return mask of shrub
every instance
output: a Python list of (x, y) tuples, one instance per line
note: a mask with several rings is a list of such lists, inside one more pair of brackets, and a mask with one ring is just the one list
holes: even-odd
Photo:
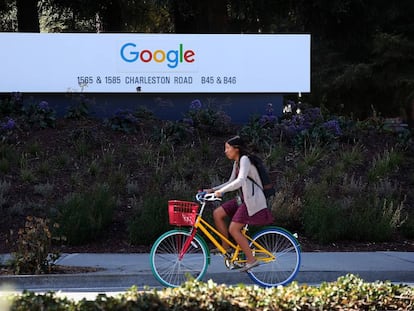
[(143, 106), (139, 106), (141, 107), (138, 107), (135, 113), (136, 117), (137, 117), (143, 120), (152, 120), (156, 119), (156, 118), (153, 112), (147, 108)]
[(279, 227), (280, 226), (289, 230), (297, 230), (301, 228), (302, 213), (303, 205), (302, 198), (296, 197), (292, 189), (285, 185), (279, 189), (273, 199), (271, 199), (268, 206), (270, 207), (276, 223)]
[(3, 132), (11, 131), (16, 128), (16, 123), (13, 118), (7, 117), (6, 117), (4, 121), (5, 122), (0, 122), (0, 130)]
[(154, 127), (153, 133), (151, 139), (155, 142), (160, 143), (161, 145), (165, 144), (167, 145), (174, 144), (172, 145), (180, 144), (184, 144), (189, 141), (193, 140), (194, 136), (194, 129), (191, 124), (184, 120), (185, 121), (168, 121), (160, 128)]
[(260, 116), (254, 116), (250, 118), (248, 123), (241, 128), (240, 132), (240, 136), (253, 147), (253, 149), (260, 151), (266, 151), (270, 150), (272, 145), (273, 139), (273, 133), (272, 129), (265, 126), (260, 121)]
[(12, 267), (16, 275), (17, 274), (38, 274), (50, 272), (54, 261), (59, 257), (59, 253), (52, 253), (52, 234), (49, 228), (49, 220), (45, 219), (28, 216), (26, 220), (25, 227), (19, 230), (16, 245), (16, 251), (12, 253)]
[(304, 128), (299, 131), (293, 139), (294, 145), (298, 148), (305, 146), (308, 144), (331, 145), (334, 146), (334, 142), (341, 136), (342, 132), (339, 124), (337, 120), (333, 119), (325, 122), (316, 124), (302, 125)]
[(79, 96), (73, 97), (74, 102), (69, 106), (64, 118), (79, 120), (88, 118), (90, 114), (90, 110), (89, 105), (90, 107), (91, 101), (83, 94), (79, 94)]
[(90, 191), (82, 193), (74, 193), (68, 196), (65, 201), (58, 205), (58, 213), (55, 221), (60, 224), (60, 228), (59, 233), (66, 237), (68, 244), (77, 245), (93, 240), (103, 233), (107, 226), (111, 223), (116, 203), (115, 199), (107, 185), (98, 185)]
[(320, 108), (314, 107), (316, 108), (307, 107), (300, 109), (299, 107), (287, 113), (285, 113), (283, 118), (281, 122), (282, 129), (288, 138), (293, 138), (303, 130), (307, 130), (311, 128), (316, 124), (320, 123), (323, 119)]
[(129, 239), (132, 244), (141, 245), (149, 245), (155, 241), (162, 233), (169, 229), (168, 216), (167, 199), (155, 193), (151, 193), (143, 199), (142, 207), (138, 210), (133, 218), (128, 225)]
[(404, 204), (398, 189), (383, 181), (378, 184), (371, 184), (364, 182), (361, 178), (349, 177), (345, 175), (339, 187), (329, 183), (326, 179), (318, 183), (308, 182), (305, 187), (304, 196), (304, 210), (303, 221), (306, 234), (323, 243), (344, 240), (381, 242), (389, 240), (399, 227), (404, 223), (405, 219), (403, 214)]
[(309, 183), (305, 189), (303, 198), (304, 202), (304, 209), (303, 216), (304, 228), (307, 235), (316, 239), (320, 242), (325, 243), (339, 240), (343, 238), (347, 228), (345, 216), (336, 202), (332, 199), (330, 199), (328, 186), (326, 182), (323, 182), (319, 184), (313, 184)]
[[(73, 308), (74, 302), (69, 300), (66, 298), (58, 297), (54, 292), (50, 292), (43, 294), (38, 294), (33, 292), (25, 291), (21, 295), (13, 298), (11, 304), (10, 310), (16, 311), (37, 310), (49, 310), (62, 311), (75, 310)], [(77, 310), (82, 310), (81, 308)]]
[(141, 123), (139, 119), (133, 111), (126, 109), (118, 109), (110, 119), (104, 121), (107, 126), (116, 131), (120, 131), (128, 134), (131, 133), (136, 133), (140, 127)]
[(276, 130), (278, 123), (278, 118), (274, 114), (273, 106), (272, 103), (268, 103), (264, 114), (260, 116), (256, 115), (252, 116), (247, 124), (242, 127), (240, 131), (240, 135), (247, 141), (252, 145), (251, 147), (258, 151), (271, 151), (274, 144), (274, 141), (278, 134)]
[(3, 121), (4, 122), (0, 121), (0, 144), (2, 143), (6, 143), (11, 144), (17, 141), (17, 132), (18, 128), (17, 124), (15, 120), (9, 117), (5, 117)]
[(273, 104), (272, 103), (268, 103), (267, 105), (265, 114), (263, 114), (259, 120), (263, 127), (272, 128), (274, 128), (276, 125), (278, 121), (278, 118), (274, 114)]
[(287, 286), (267, 289), (254, 286), (229, 286), (224, 284), (218, 285), (211, 280), (207, 282), (189, 281), (177, 288), (168, 288), (160, 290), (139, 290), (135, 287), (130, 288), (127, 292), (114, 297), (103, 294), (98, 295), (94, 301), (83, 299), (79, 301), (74, 301), (59, 297), (55, 293), (37, 294), (29, 292), (14, 296), (11, 300), (11, 310), (19, 311), (27, 310), (28, 305), (33, 310), (120, 310), (174, 310), (178, 311), (193, 310), (242, 310), (246, 311), (255, 310), (261, 311), (270, 310), (410, 310), (414, 299), (414, 293), (411, 287), (404, 285), (396, 285), (389, 282), (380, 282), (368, 283), (354, 275), (350, 274), (339, 278), (334, 282), (327, 282), (318, 286), (299, 285), (295, 282)]
[(306, 143), (311, 144), (318, 144), (322, 145), (327, 144), (331, 144), (337, 140), (338, 138), (342, 136), (341, 122), (335, 117), (325, 120), (321, 112), (321, 109), (317, 107), (308, 107), (305, 105), (299, 105), (290, 100), (290, 106), (292, 107), (288, 112), (285, 110), (284, 117), (278, 127), (281, 132), (283, 137), (289, 142), (293, 143), (295, 147), (299, 148), (303, 147)]
[(199, 130), (200, 134), (209, 135), (219, 135), (228, 134), (230, 131), (231, 119), (224, 111), (214, 108), (210, 105), (204, 106), (203, 105), (200, 100), (196, 99), (191, 102), (191, 103), (188, 111), (185, 116), (184, 122), (188, 123), (196, 129)]
[(351, 240), (381, 242), (390, 240), (395, 230), (402, 222), (401, 215), (403, 204), (395, 206), (394, 202), (390, 202), (376, 198), (372, 198), (364, 196), (361, 196), (354, 199), (348, 212), (344, 217), (348, 217), (347, 234), (343, 237)]
[(44, 101), (39, 102), (41, 103), (32, 103), (24, 107), (24, 114), (28, 123), (33, 127), (39, 127), (43, 129), (49, 127), (55, 128), (56, 116), (56, 111), (50, 107), (48, 102)]

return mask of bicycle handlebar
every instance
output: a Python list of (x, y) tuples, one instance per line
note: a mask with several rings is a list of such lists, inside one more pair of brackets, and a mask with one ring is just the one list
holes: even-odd
[(208, 201), (220, 201), (223, 199), (220, 197), (216, 197), (214, 193), (208, 193), (205, 191), (201, 191), (203, 192), (198, 192), (196, 195), (196, 200), (201, 203), (201, 202)]

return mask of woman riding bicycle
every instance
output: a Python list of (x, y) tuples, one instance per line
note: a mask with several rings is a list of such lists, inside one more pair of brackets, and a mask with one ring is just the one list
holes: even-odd
[[(216, 227), (224, 236), (228, 238), (229, 233), (240, 246), (246, 256), (246, 265), (239, 271), (246, 271), (260, 264), (255, 258), (249, 246), (248, 240), (244, 237), (241, 231), (245, 224), (254, 225), (267, 225), (273, 223), (273, 218), (271, 213), (267, 207), (266, 199), (262, 190), (262, 184), (256, 167), (251, 163), (247, 149), (243, 141), (238, 135), (225, 142), (225, 154), (227, 158), (233, 161), (233, 169), (229, 180), (223, 184), (204, 191), (209, 192), (214, 192), (216, 196), (220, 197), (227, 192), (238, 190), (239, 194), (237, 197), (226, 202), (214, 210), (213, 215)], [(231, 219), (229, 227), (227, 229), (226, 219), (227, 217)], [(222, 244), (226, 250), (230, 247), (223, 242)], [(254, 182), (248, 178), (249, 176)]]

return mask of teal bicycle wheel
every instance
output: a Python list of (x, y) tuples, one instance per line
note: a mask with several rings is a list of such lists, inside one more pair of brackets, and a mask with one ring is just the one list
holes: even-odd
[(190, 236), (189, 231), (181, 230), (172, 230), (165, 233), (156, 240), (150, 252), (150, 263), (153, 274), (158, 281), (162, 284), (169, 287), (177, 287), (189, 279), (201, 280), (206, 272), (208, 265), (209, 252), (203, 239), (196, 234), (184, 256), (180, 260), (179, 255), (184, 244)]
[[(294, 236), (284, 229), (275, 227), (270, 227), (261, 231), (254, 235), (253, 240), (255, 241), (268, 250), (275, 256), (275, 260), (260, 265), (249, 270), (248, 274), (253, 281), (261, 286), (270, 287), (285, 285), (293, 281), (300, 268), (301, 258), (301, 252), (299, 244)], [(251, 245), (253, 252), (255, 246)]]

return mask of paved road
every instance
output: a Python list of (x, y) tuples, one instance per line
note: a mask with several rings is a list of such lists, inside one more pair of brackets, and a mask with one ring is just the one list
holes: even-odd
[[(0, 287), (7, 284), (17, 290), (27, 289), (36, 291), (49, 290), (82, 291), (98, 291), (105, 290), (111, 292), (123, 291), (134, 285), (141, 289), (145, 286), (160, 287), (159, 283), (152, 274), (148, 254), (64, 254), (56, 263), (60, 265), (80, 267), (98, 267), (100, 271), (91, 273), (56, 275), (46, 275), (0, 276)], [(398, 283), (414, 283), (414, 253), (410, 252), (310, 252), (303, 253), (301, 267), (296, 279), (299, 283), (316, 284), (327, 281), (334, 281), (340, 276), (350, 273), (357, 274), (366, 281), (388, 280)], [(236, 284), (240, 283), (252, 284), (251, 279), (244, 273), (227, 270), (220, 255), (212, 256), (211, 263), (203, 280), (211, 279), (217, 283)], [(0, 255), (0, 260), (7, 260), (7, 255)]]

